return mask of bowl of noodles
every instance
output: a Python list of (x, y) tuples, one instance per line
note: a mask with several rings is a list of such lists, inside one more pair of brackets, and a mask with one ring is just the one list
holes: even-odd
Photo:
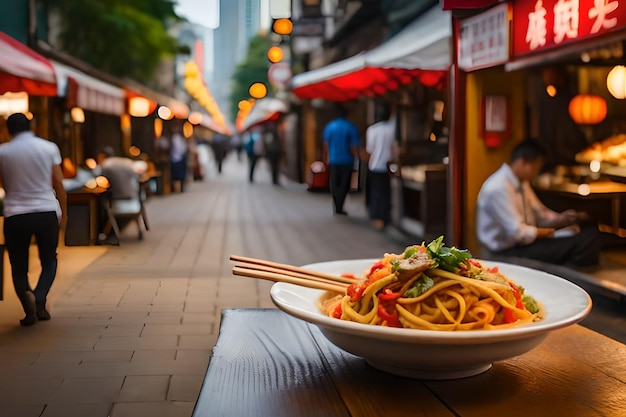
[[(376, 307), (359, 311), (358, 303), (351, 303), (350, 296), (281, 282), (272, 285), (270, 295), (277, 308), (295, 317), (316, 325), (327, 339), (338, 348), (363, 358), (372, 366), (380, 370), (405, 377), (430, 380), (456, 379), (476, 375), (489, 370), (494, 362), (519, 356), (538, 346), (551, 331), (577, 323), (588, 315), (592, 304), (589, 295), (581, 288), (567, 280), (545, 272), (507, 263), (471, 260), (486, 271), (496, 272), (532, 298), (539, 307), (534, 313), (525, 313), (523, 307), (513, 299), (506, 309), (497, 304), (506, 302), (493, 293), (490, 300), (482, 299), (491, 294), (491, 289), (468, 289), (465, 295), (452, 295), (450, 284), (443, 284), (443, 279), (427, 272), (435, 280), (422, 294), (427, 297), (434, 291), (444, 292), (437, 301), (429, 301), (435, 308), (442, 307), (443, 313), (428, 311), (428, 307), (423, 307), (418, 314), (406, 299), (412, 297), (404, 295), (396, 301), (401, 305), (395, 312), (399, 321), (395, 323), (393, 318), (380, 319), (380, 313), (385, 298), (373, 299)], [(360, 259), (335, 261), (306, 265), (307, 269), (326, 273), (362, 277), (372, 272), (381, 259)], [(452, 304), (462, 309), (467, 318), (450, 327), (448, 321), (453, 321), (462, 313), (453, 309)], [(339, 300), (329, 307), (323, 304), (334, 297)], [(496, 305), (495, 314), (481, 304)], [(424, 318), (440, 316), (431, 323), (423, 323)], [(342, 310), (339, 314), (331, 310)]]

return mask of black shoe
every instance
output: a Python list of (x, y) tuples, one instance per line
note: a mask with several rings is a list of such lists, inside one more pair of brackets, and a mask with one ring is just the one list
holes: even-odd
[(41, 307), (43, 308), (37, 308), (36, 315), (39, 321), (47, 321), (51, 319), (51, 315), (50, 314), (45, 307)]
[(347, 215), (348, 213), (346, 211), (342, 210), (339, 210), (335, 211), (336, 214), (341, 215)]
[(36, 305), (36, 301), (35, 296), (32, 291), (26, 291), (20, 298), (24, 311), (26, 315), (25, 318), (20, 320), (20, 326), (31, 326), (37, 322)]

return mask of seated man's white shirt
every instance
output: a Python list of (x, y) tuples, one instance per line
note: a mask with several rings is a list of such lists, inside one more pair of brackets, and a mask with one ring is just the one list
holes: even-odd
[(102, 173), (109, 181), (111, 185), (111, 195), (113, 199), (134, 199), (139, 197), (139, 177), (136, 173), (134, 167), (134, 162), (130, 158), (120, 157), (109, 157), (103, 161), (101, 165), (102, 169)]
[(506, 163), (487, 179), (479, 192), (477, 208), (477, 232), (479, 241), (489, 249), (496, 252), (511, 248), (517, 245), (526, 245), (532, 243), (537, 237), (537, 227), (550, 227), (559, 219), (559, 214), (545, 207), (537, 197), (529, 183), (521, 184), (508, 165)]

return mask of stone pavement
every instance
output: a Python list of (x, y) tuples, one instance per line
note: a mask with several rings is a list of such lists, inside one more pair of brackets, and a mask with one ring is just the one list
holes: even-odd
[[(379, 257), (382, 253), (401, 251), (411, 240), (394, 231), (378, 232), (368, 227), (361, 193), (350, 194), (346, 208), (350, 216), (334, 216), (329, 194), (308, 192), (305, 185), (285, 182), (279, 187), (272, 185), (267, 167), (263, 164), (257, 167), (257, 180), (253, 185), (246, 182), (246, 160), (239, 162), (231, 155), (219, 177), (213, 168), (204, 182), (189, 183), (185, 193), (151, 197), (147, 203), (148, 218), (151, 229), (138, 242), (135, 224), (129, 224), (122, 234), (122, 246), (61, 247), (59, 251), (59, 272), (48, 302), (53, 319), (24, 329), (17, 322), (23, 315), (10, 281), (10, 268), (5, 257), (5, 298), (0, 306), (0, 417), (190, 417), (218, 334), (221, 309), (233, 307), (273, 307), (269, 294), (270, 283), (231, 275), (230, 253), (298, 265), (329, 260)], [(31, 277), (37, 276), (36, 250), (32, 248)]]
[[(185, 193), (151, 197), (146, 204), (151, 230), (138, 242), (135, 225), (131, 224), (122, 232), (122, 246), (61, 247), (59, 251), (59, 273), (48, 302), (53, 320), (22, 329), (17, 322), (23, 315), (10, 281), (10, 269), (5, 256), (4, 300), (0, 304), (0, 417), (191, 417), (218, 333), (221, 309), (235, 307), (273, 307), (269, 294), (270, 283), (231, 275), (230, 253), (297, 265), (330, 260), (379, 257), (385, 252), (398, 252), (416, 241), (392, 229), (381, 233), (370, 228), (365, 213), (362, 193), (351, 194), (346, 205), (349, 216), (333, 215), (329, 194), (308, 192), (305, 185), (285, 182), (279, 187), (272, 185), (265, 163), (257, 167), (257, 182), (249, 184), (246, 178), (246, 160), (239, 162), (230, 154), (220, 176), (212, 166), (205, 181), (190, 183)], [(38, 274), (33, 246), (32, 277)]]

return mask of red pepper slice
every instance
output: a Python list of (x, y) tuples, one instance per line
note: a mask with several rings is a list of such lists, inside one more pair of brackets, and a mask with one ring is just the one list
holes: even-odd
[(342, 314), (342, 308), (341, 303), (338, 303), (332, 312), (330, 316), (333, 318), (335, 318), (340, 319)]
[[(391, 300), (385, 300), (383, 293), (378, 293), (379, 302), (377, 314), (384, 322), (385, 320), (388, 327), (395, 327), (399, 328), (403, 327), (398, 318), (397, 311), (395, 308), (395, 299), (399, 297), (399, 295)], [(380, 297), (383, 296), (383, 298)]]
[(398, 292), (394, 293), (389, 289), (385, 289), (378, 294), (379, 301), (385, 303), (389, 302), (394, 301), (399, 298), (400, 298), (401, 294)]
[[(521, 292), (517, 286), (511, 283), (510, 283), (516, 302), (516, 308), (521, 309), (525, 309), (521, 296)], [(517, 316), (512, 309), (504, 309), (504, 323), (512, 323), (518, 320)]]
[(356, 283), (348, 286), (347, 291), (346, 289), (346, 294), (350, 296), (351, 301), (354, 302), (358, 301), (362, 296), (364, 290), (366, 286), (364, 285), (356, 284)]
[(384, 268), (384, 266), (382, 262), (378, 262), (372, 266), (367, 276), (368, 277), (369, 277), (376, 271), (380, 269)]
[(471, 258), (467, 260), (468, 262), (469, 263), (479, 268), (482, 268), (482, 264), (478, 261), (472, 258)]

